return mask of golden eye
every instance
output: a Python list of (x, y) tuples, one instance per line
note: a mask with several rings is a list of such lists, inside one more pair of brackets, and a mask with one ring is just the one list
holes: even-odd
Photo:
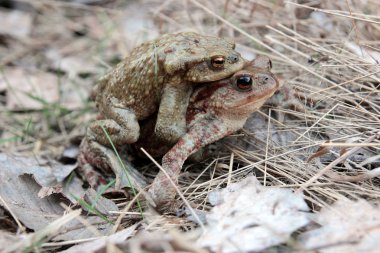
[(223, 56), (216, 56), (211, 59), (211, 64), (213, 68), (215, 68), (219, 69), (224, 67), (225, 59)]
[(236, 83), (237, 90), (242, 91), (248, 91), (252, 89), (252, 85), (253, 81), (251, 76), (239, 76), (241, 77), (237, 78)]

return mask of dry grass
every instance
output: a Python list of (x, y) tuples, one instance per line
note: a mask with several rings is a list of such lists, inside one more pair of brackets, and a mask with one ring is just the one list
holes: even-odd
[[(312, 210), (317, 211), (340, 199), (363, 199), (375, 204), (379, 204), (380, 194), (379, 168), (380, 159), (380, 6), (377, 0), (359, 1), (298, 1), (307, 3), (302, 5), (287, 1), (241, 0), (173, 1), (148, 0), (126, 4), (122, 1), (111, 1), (101, 6), (95, 6), (66, 2), (40, 0), (31, 2), (26, 0), (36, 11), (32, 36), (27, 40), (10, 41), (7, 53), (0, 48), (1, 61), (4, 73), (10, 65), (21, 66), (26, 65), (56, 74), (62, 89), (73, 86), (81, 90), (89, 91), (92, 84), (114, 63), (140, 42), (159, 33), (168, 33), (191, 29), (209, 35), (234, 37), (238, 45), (238, 51), (251, 58), (256, 54), (265, 54), (273, 59), (274, 71), (280, 79), (284, 88), (282, 93), (277, 94), (270, 102), (250, 119), (242, 133), (224, 140), (218, 157), (199, 164), (188, 163), (180, 180), (181, 189), (185, 198), (199, 209), (208, 210), (207, 194), (211, 191), (240, 180), (250, 174), (255, 174), (264, 185), (290, 188), (296, 191), (302, 191)], [(13, 153), (40, 155), (52, 158), (60, 158), (63, 149), (73, 143), (77, 144), (84, 133), (86, 123), (96, 116), (85, 98), (82, 103), (70, 110), (59, 105), (48, 105), (38, 110), (20, 110), (0, 107), (1, 150)], [(73, 76), (69, 76), (67, 70), (62, 74), (52, 63), (46, 52), (53, 48), (66, 57), (72, 56), (84, 60), (90, 67), (90, 76), (80, 77), (87, 69), (81, 69)], [(150, 229), (193, 227), (187, 220), (171, 217), (159, 217), (151, 221)], [(147, 176), (152, 176), (150, 170), (155, 165), (147, 164), (144, 168)], [(134, 21), (140, 32), (133, 32), (130, 27)], [(128, 202), (119, 201), (121, 207), (128, 206)], [(314, 159), (307, 159), (321, 149)]]

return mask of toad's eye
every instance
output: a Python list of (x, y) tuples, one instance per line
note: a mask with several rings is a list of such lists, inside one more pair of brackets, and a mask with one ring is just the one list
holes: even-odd
[(211, 64), (213, 68), (219, 69), (224, 67), (225, 59), (224, 57), (220, 56), (216, 56), (211, 59)]
[(237, 78), (236, 82), (236, 86), (239, 91), (247, 91), (251, 90), (253, 81), (251, 76), (241, 76)]

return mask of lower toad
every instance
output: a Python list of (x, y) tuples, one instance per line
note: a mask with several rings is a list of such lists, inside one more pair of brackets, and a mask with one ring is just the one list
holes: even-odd
[[(186, 159), (203, 147), (220, 139), (242, 128), (250, 114), (259, 109), (269, 97), (271, 97), (279, 87), (279, 83), (277, 79), (271, 71), (271, 62), (269, 58), (264, 56), (259, 56), (253, 61), (246, 63), (243, 70), (239, 71), (229, 78), (209, 84), (195, 90), (191, 97), (187, 113), (187, 131), (171, 149), (163, 156), (162, 163), (162, 168), (175, 184), (176, 184), (182, 166)], [(176, 187), (168, 179), (164, 172), (160, 171), (151, 186), (149, 192), (160, 210), (164, 210), (174, 199), (176, 192)]]

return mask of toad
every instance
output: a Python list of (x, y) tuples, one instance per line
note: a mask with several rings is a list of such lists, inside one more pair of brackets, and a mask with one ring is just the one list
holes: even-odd
[[(87, 149), (100, 157), (96, 164), (106, 170), (113, 169), (110, 164), (109, 153), (113, 151), (105, 149), (114, 146), (118, 148), (137, 141), (140, 135), (140, 127), (139, 122), (157, 112), (157, 121), (155, 127), (155, 133), (164, 143), (173, 144), (186, 132), (186, 111), (190, 95), (195, 84), (220, 80), (228, 77), (241, 69), (245, 62), (235, 50), (235, 45), (233, 40), (201, 35), (191, 32), (164, 35), (155, 40), (144, 43), (133, 50), (130, 55), (121, 62), (100, 80), (94, 91), (96, 105), (103, 119), (92, 122), (89, 126), (86, 133)], [(120, 171), (114, 171), (118, 179)]]
[[(155, 151), (155, 156), (164, 154), (162, 161), (162, 167), (176, 185), (183, 164), (187, 158), (205, 146), (218, 140), (242, 128), (251, 113), (259, 109), (268, 98), (272, 96), (279, 87), (279, 83), (277, 79), (271, 71), (271, 62), (269, 58), (264, 56), (259, 56), (254, 60), (246, 63), (242, 70), (235, 73), (232, 77), (206, 84), (195, 89), (191, 96), (186, 115), (187, 131), (171, 149), (169, 145), (163, 145), (155, 138), (153, 129), (149, 121), (145, 121), (142, 125), (142, 135), (140, 140), (132, 145), (136, 148), (142, 147), (150, 151)], [(160, 171), (150, 187), (149, 192), (156, 205), (159, 210), (166, 210), (173, 202), (176, 192), (176, 187), (169, 181), (164, 172)], [(88, 161), (95, 165), (101, 161), (102, 157), (90, 152), (82, 152), (82, 156)], [(118, 159), (114, 153), (110, 151), (109, 155), (111, 163), (116, 168), (120, 168), (120, 172), (123, 172), (119, 165)], [(139, 181), (138, 176), (131, 175), (134, 180)], [(127, 173), (135, 172), (131, 166)], [(142, 187), (138, 183), (133, 186)], [(82, 142), (87, 145), (88, 142)]]
[[(186, 117), (187, 123), (187, 131), (169, 151), (163, 156), (162, 163), (162, 168), (170, 177), (172, 181), (176, 184), (181, 169), (183, 164), (187, 158), (205, 146), (218, 140), (242, 128), (251, 113), (259, 109), (268, 98), (272, 96), (279, 87), (279, 83), (277, 79), (271, 71), (271, 62), (269, 58), (265, 56), (259, 56), (255, 60), (246, 63), (243, 69), (235, 73), (232, 77), (219, 81), (208, 84), (195, 90), (191, 97)], [(164, 172), (160, 171), (154, 180), (149, 191), (155, 203), (160, 210), (164, 210), (173, 202), (176, 192), (175, 187), (168, 179)]]

